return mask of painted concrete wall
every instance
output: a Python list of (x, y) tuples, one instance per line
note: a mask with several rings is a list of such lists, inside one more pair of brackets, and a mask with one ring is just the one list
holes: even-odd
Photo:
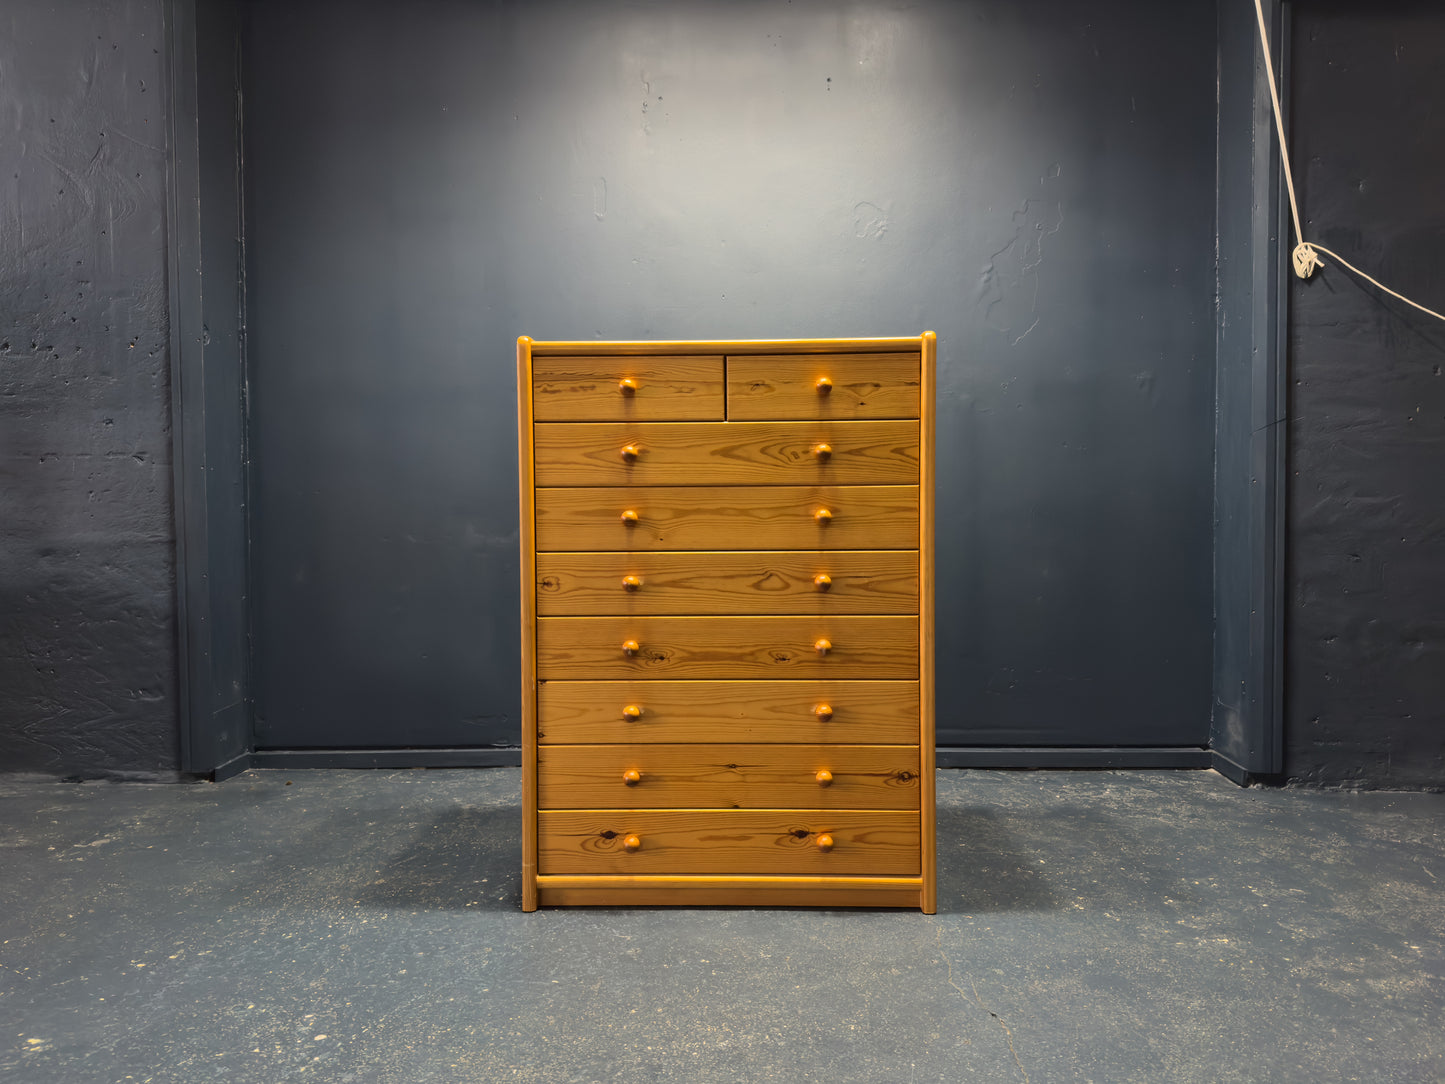
[[(1290, 551), (1286, 705), (1286, 771), (1297, 782), (1391, 787), (1445, 786), (1445, 360), (1445, 325), (1379, 293), (1332, 266), (1314, 280), (1291, 287)], [(1445, 202), (1440, 198), (1445, 169), (1445, 16), (1437, 5), (1299, 3), (1293, 53), (1293, 155), (1306, 234), (1401, 292), (1445, 313)]]
[(941, 744), (1203, 746), (1209, 730), (1214, 373), (1215, 18), (1212, 5), (1166, 6), (1129, 0), (879, 4), (773, 2), (465, 5), (258, 1), (246, 40), (249, 350), (253, 399), (258, 738), (267, 746), (510, 743), (517, 733), (512, 342), (519, 333), (559, 339), (939, 334), (938, 596), (939, 732)]
[(9, 0), (0, 9), (0, 769), (64, 775), (165, 773), (177, 765), (176, 661), (166, 294), (164, 41), (160, 0), (101, 0), (61, 3)]
[[(68, 775), (169, 773), (176, 765), (174, 606), (166, 351), (161, 0), (56, 4), (11, 0), (0, 13), (0, 769)], [(1445, 783), (1441, 744), (1444, 533), (1440, 531), (1441, 339), (1433, 325), (1327, 271), (1325, 279), (1292, 288), (1291, 519), (1287, 766), (1290, 778), (1303, 783), (1426, 786)], [(1302, 194), (1318, 237), (1438, 307), (1445, 290), (1433, 252), (1442, 229), (1431, 180), (1440, 176), (1439, 88), (1445, 21), (1423, 5), (1376, 5), (1363, 14), (1316, 3), (1296, 13), (1294, 118)], [(593, 190), (579, 184), (579, 231), (598, 221)], [(847, 203), (840, 204), (840, 245), (856, 230)], [(961, 299), (979, 278), (959, 281)]]

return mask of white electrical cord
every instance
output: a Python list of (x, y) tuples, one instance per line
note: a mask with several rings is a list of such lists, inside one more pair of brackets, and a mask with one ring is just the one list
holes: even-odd
[(1337, 260), (1341, 265), (1386, 293), (1435, 318), (1445, 321), (1445, 316), (1402, 295), (1355, 267), (1336, 253), (1321, 245), (1306, 242), (1302, 233), (1279, 100), (1261, 0), (1254, 0), (1274, 114), (1276, 123), (1295, 234), (1299, 241), (1292, 254), (1292, 262), (1297, 276), (1305, 280), (1318, 268), (1324, 266), (1318, 254), (1322, 252)]

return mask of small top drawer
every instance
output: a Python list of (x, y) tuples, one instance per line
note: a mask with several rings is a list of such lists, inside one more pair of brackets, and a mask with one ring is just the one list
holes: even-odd
[(720, 356), (543, 356), (533, 358), (532, 415), (536, 421), (638, 421), (721, 420), (725, 417), (724, 396), (724, 359)]
[(727, 360), (727, 417), (738, 420), (803, 420), (817, 418), (856, 419), (911, 419), (920, 417), (921, 355), (910, 353), (852, 353), (842, 354), (730, 356)]

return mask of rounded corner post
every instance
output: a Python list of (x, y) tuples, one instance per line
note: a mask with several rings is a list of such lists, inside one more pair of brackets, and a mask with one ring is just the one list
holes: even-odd
[(920, 414), (920, 568), (922, 581), (920, 587), (920, 669), (921, 687), (920, 751), (923, 779), (921, 836), (923, 885), (921, 892), (921, 909), (928, 914), (936, 913), (937, 875), (936, 860), (936, 748), (935, 697), (935, 499), (936, 353), (937, 337), (934, 331), (924, 331), (921, 337), (921, 372), (923, 392)]
[(536, 662), (535, 543), (535, 501), (533, 461), (532, 340), (525, 335), (517, 339), (518, 412), (519, 530), (521, 597), (521, 723), (523, 811), (522, 841), (523, 851), (522, 896), (524, 911), (534, 911), (538, 906), (537, 872), (537, 836), (535, 818), (537, 721), (536, 716)]

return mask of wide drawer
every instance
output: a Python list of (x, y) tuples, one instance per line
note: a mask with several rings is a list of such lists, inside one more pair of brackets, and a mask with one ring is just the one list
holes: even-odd
[(738, 422), (540, 423), (533, 427), (535, 482), (538, 486), (597, 485), (601, 486), (715, 484), (762, 485), (830, 484), (916, 484), (919, 479), (920, 425), (915, 421), (801, 421), (797, 422)]
[(532, 413), (536, 421), (564, 421), (721, 420), (726, 417), (724, 405), (724, 359), (720, 356), (654, 356), (626, 357), (562, 356), (533, 357)]
[(538, 805), (542, 808), (736, 808), (919, 809), (920, 763), (918, 746), (827, 745), (665, 744), (661, 745), (551, 745), (538, 748)]
[(921, 388), (921, 359), (918, 353), (849, 354), (728, 356), (727, 363), (727, 417), (736, 420), (770, 420), (823, 418), (856, 419), (918, 418)]
[(573, 488), (544, 488), (535, 492), (535, 539), (537, 551), (800, 549), (916, 549), (919, 545), (919, 490), (916, 485), (858, 486), (809, 486), (714, 487), (710, 486)]
[(539, 874), (612, 874), (639, 873), (703, 874), (908, 875), (921, 873), (920, 813), (899, 811), (809, 810), (540, 810), (537, 814)]
[(918, 612), (919, 572), (917, 551), (884, 550), (880, 551), (835, 551), (823, 553), (771, 551), (652, 553), (551, 553), (539, 555), (536, 564), (536, 596), (539, 615), (678, 614), (909, 614)]
[(922, 876), (805, 876), (716, 874), (706, 875), (657, 874), (587, 875), (556, 874), (537, 877), (539, 900), (542, 906), (595, 906), (618, 907), (661, 906), (707, 907), (720, 906), (771, 907), (928, 907)]
[(648, 617), (543, 617), (537, 623), (536, 672), (539, 679), (694, 678), (836, 678), (911, 679), (919, 677), (919, 619), (908, 616), (791, 617)]
[(537, 686), (538, 738), (539, 743), (702, 743), (707, 742), (916, 744), (920, 737), (920, 687), (918, 681), (542, 681)]

